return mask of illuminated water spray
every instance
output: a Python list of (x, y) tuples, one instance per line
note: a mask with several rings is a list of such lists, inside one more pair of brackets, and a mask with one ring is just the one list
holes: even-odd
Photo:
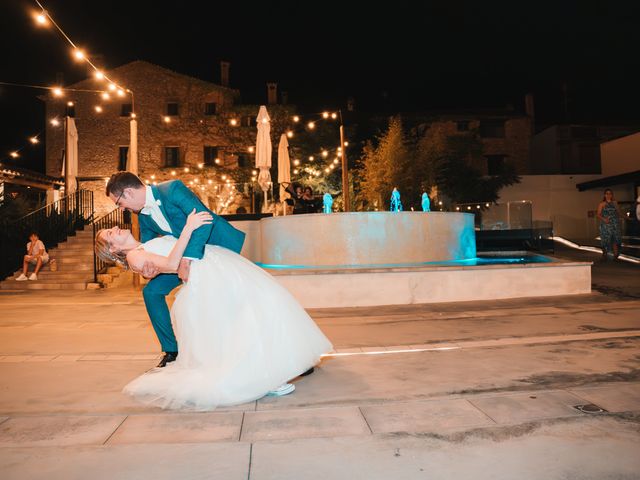
[(323, 196), (323, 213), (332, 213), (332, 209), (333, 199), (331, 195), (332, 194), (326, 193)]
[(402, 205), (400, 199), (400, 194), (396, 187), (394, 188), (391, 195), (391, 206), (390, 210), (393, 212), (397, 212), (402, 211)]
[(424, 212), (429, 212), (430, 210), (430, 200), (428, 195), (425, 191), (422, 195), (422, 208)]

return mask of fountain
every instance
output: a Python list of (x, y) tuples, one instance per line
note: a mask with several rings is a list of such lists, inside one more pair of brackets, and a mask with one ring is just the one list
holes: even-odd
[(242, 254), (269, 272), (298, 299), (305, 308), (346, 307), (463, 301), (589, 293), (591, 287), (590, 262), (562, 262), (552, 258), (512, 251), (509, 258), (478, 258), (476, 254), (474, 214), (458, 212), (379, 211), (375, 212), (337, 212), (330, 215), (308, 214), (264, 218), (254, 221), (234, 221), (233, 225), (248, 233)]

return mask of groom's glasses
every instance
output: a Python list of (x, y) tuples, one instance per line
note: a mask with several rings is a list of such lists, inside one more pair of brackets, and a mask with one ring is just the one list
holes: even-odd
[(122, 197), (124, 193), (124, 190), (123, 190), (115, 202), (116, 206), (119, 208), (123, 208), (119, 203), (119, 202)]

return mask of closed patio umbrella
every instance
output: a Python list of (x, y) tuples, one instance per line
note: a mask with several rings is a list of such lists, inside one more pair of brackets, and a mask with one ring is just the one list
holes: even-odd
[(267, 197), (267, 192), (271, 184), (271, 176), (269, 170), (272, 164), (271, 158), (272, 156), (272, 146), (270, 136), (270, 118), (265, 106), (260, 106), (259, 112), (257, 118), (257, 134), (256, 147), (255, 166), (259, 169), (258, 182), (264, 194), (264, 202), (261, 211), (266, 212), (268, 200)]

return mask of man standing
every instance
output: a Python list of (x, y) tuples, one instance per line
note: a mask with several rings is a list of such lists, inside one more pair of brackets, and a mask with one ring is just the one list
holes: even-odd
[(188, 281), (190, 261), (203, 258), (205, 244), (222, 246), (238, 253), (242, 250), (245, 234), (232, 226), (224, 219), (216, 215), (205, 207), (195, 194), (179, 180), (164, 182), (156, 186), (147, 186), (135, 175), (129, 172), (119, 172), (111, 176), (106, 187), (106, 194), (115, 203), (118, 208), (138, 214), (142, 243), (158, 236), (171, 235), (178, 238), (191, 211), (208, 211), (213, 217), (213, 222), (200, 228), (192, 235), (179, 266), (177, 274), (159, 274), (151, 265), (142, 272), (147, 279), (153, 277), (143, 290), (143, 296), (148, 313), (164, 354), (157, 367), (162, 367), (175, 360), (178, 354), (178, 345), (171, 323), (170, 313), (166, 301), (166, 296), (183, 281)]

